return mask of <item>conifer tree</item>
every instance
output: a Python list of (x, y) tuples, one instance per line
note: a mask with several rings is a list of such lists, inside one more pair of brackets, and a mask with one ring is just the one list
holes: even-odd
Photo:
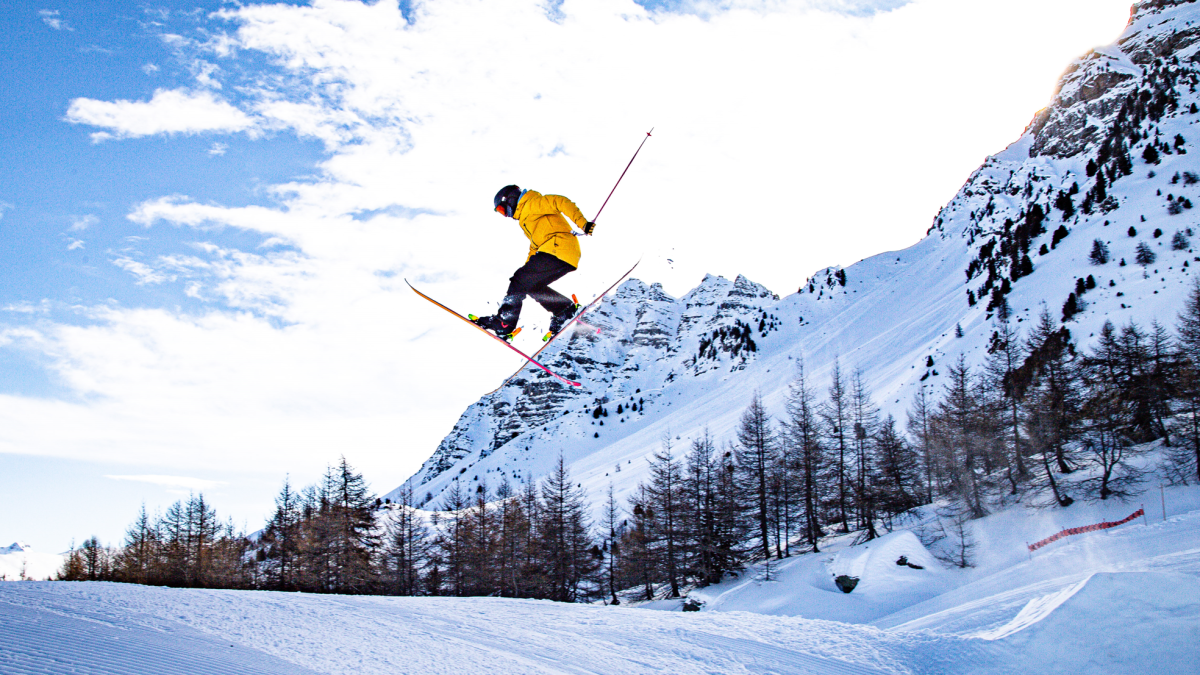
[(633, 523), (621, 545), (627, 565), (629, 575), (628, 580), (631, 585), (641, 586), (642, 599), (649, 601), (654, 599), (654, 582), (658, 575), (653, 541), (655, 524), (653, 508), (649, 505), (650, 501), (645, 484), (641, 483), (636, 493), (630, 498)]
[(421, 593), (421, 569), (428, 560), (431, 544), (428, 530), (423, 519), (417, 511), (411, 485), (406, 482), (400, 489), (395, 508), (386, 522), (386, 539), (382, 548), (384, 576), (388, 593), (396, 595), (413, 596)]
[(856, 368), (851, 379), (851, 418), (854, 434), (853, 444), (855, 452), (856, 480), (855, 491), (856, 510), (859, 515), (859, 527), (864, 529), (868, 540), (878, 536), (875, 524), (875, 498), (871, 480), (873, 472), (874, 437), (878, 430), (878, 411), (864, 382), (861, 369)]
[(913, 396), (912, 404), (907, 413), (907, 422), (906, 427), (909, 434), (914, 440), (916, 450), (921, 458), (922, 473), (924, 480), (922, 499), (926, 503), (932, 503), (935, 494), (941, 490), (935, 490), (934, 483), (936, 474), (935, 465), (931, 452), (932, 448), (931, 437), (931, 401), (925, 386), (921, 385)]
[(268, 545), (267, 555), (270, 565), (266, 572), (268, 587), (278, 590), (295, 590), (299, 589), (297, 569), (299, 549), (301, 545), (301, 513), (298, 495), (292, 490), (289, 479), (285, 477), (285, 481), (275, 501), (276, 509), (263, 534), (262, 542)]
[(670, 588), (670, 598), (680, 597), (680, 577), (684, 567), (682, 558), (684, 537), (684, 502), (682, 470), (678, 461), (673, 458), (669, 431), (663, 436), (661, 449), (655, 453), (650, 463), (650, 481), (647, 491), (658, 519), (657, 535), (660, 541), (661, 564)]
[(756, 390), (749, 405), (743, 413), (737, 431), (738, 446), (737, 463), (743, 487), (754, 512), (764, 558), (770, 558), (770, 519), (771, 503), (768, 483), (772, 467), (776, 464), (777, 438), (762, 402), (761, 396)]
[(621, 553), (619, 542), (622, 538), (624, 524), (620, 517), (620, 508), (614, 494), (613, 485), (611, 481), (608, 487), (602, 525), (606, 540), (604, 549), (608, 555), (605, 567), (607, 588), (610, 598), (609, 603), (614, 606), (620, 605), (621, 601), (617, 594), (618, 563)]
[(1180, 411), (1185, 417), (1182, 436), (1184, 453), (1176, 453), (1175, 465), (1182, 469), (1179, 473), (1184, 481), (1190, 475), (1200, 482), (1200, 279), (1194, 281), (1185, 300), (1183, 309), (1177, 316), (1178, 353), (1180, 362), (1179, 389), (1182, 406)]
[(464, 574), (466, 581), (465, 594), (472, 596), (489, 595), (496, 592), (500, 582), (493, 573), (497, 568), (495, 559), (497, 546), (496, 538), (499, 528), (494, 525), (493, 511), (488, 505), (491, 496), (485, 481), (477, 484), (472, 504), (467, 510), (463, 522), (465, 529), (465, 546), (463, 558), (465, 569)]
[(123, 581), (140, 584), (149, 584), (159, 572), (157, 554), (159, 544), (157, 531), (146, 510), (144, 501), (136, 519), (126, 531), (125, 540), (115, 559), (115, 566), (118, 578)]
[(849, 532), (849, 517), (850, 497), (849, 492), (850, 468), (848, 464), (850, 458), (847, 426), (849, 422), (849, 393), (843, 376), (841, 372), (839, 359), (835, 358), (827, 400), (820, 413), (824, 423), (826, 437), (831, 455), (832, 470), (836, 483), (836, 500), (841, 532)]
[(343, 455), (336, 466), (326, 472), (324, 491), (328, 498), (326, 509), (331, 526), (329, 530), (331, 555), (331, 590), (338, 592), (362, 593), (367, 591), (376, 579), (371, 555), (378, 542), (374, 506), (375, 496), (370, 494), (363, 476), (352, 468)]
[(1021, 428), (1024, 423), (1024, 383), (1016, 375), (1027, 355), (1018, 331), (1006, 315), (997, 315), (992, 343), (988, 349), (988, 357), (984, 367), (988, 404), (1003, 412), (999, 418), (1004, 431), (1004, 462), (1011, 493), (1016, 494), (1020, 483), (1029, 475), (1024, 460), (1025, 447), (1021, 435)]
[(877, 500), (877, 507), (884, 516), (890, 530), (892, 519), (896, 516), (918, 506), (920, 502), (917, 496), (921, 490), (919, 466), (920, 462), (913, 448), (897, 430), (895, 419), (889, 414), (877, 428), (874, 438), (876, 450), (876, 458), (873, 468), (872, 482)]
[(1136, 249), (1135, 262), (1144, 268), (1154, 263), (1157, 257), (1155, 253), (1146, 242), (1140, 242)]
[(521, 595), (521, 570), (522, 552), (530, 524), (524, 512), (521, 494), (514, 489), (506, 475), (496, 490), (497, 512), (493, 521), (497, 530), (497, 547), (495, 559), (495, 575), (497, 591), (502, 596), (517, 597)]
[(945, 394), (934, 415), (934, 425), (937, 430), (933, 438), (942, 469), (948, 477), (950, 494), (962, 504), (973, 519), (986, 515), (984, 480), (987, 472), (984, 466), (987, 438), (980, 430), (983, 405), (975, 377), (966, 363), (965, 356), (960, 356), (957, 362), (948, 369)]
[(820, 522), (820, 507), (822, 496), (821, 478), (827, 463), (825, 451), (821, 444), (821, 430), (817, 415), (817, 403), (815, 394), (808, 385), (803, 360), (798, 358), (796, 374), (789, 386), (787, 402), (787, 421), (785, 427), (785, 442), (792, 447), (791, 455), (794, 459), (791, 468), (797, 476), (798, 490), (802, 508), (802, 520), (805, 539), (814, 552), (819, 552), (819, 540), (823, 534)]
[(467, 539), (466, 512), (469, 505), (469, 500), (460, 482), (456, 476), (442, 499), (442, 511), (435, 515), (434, 525), (439, 529), (436, 540), (440, 565), (438, 576), (441, 583), (446, 585), (446, 590), (450, 595), (461, 596), (466, 594)]
[(81, 549), (76, 549), (73, 540), (71, 546), (64, 560), (63, 565), (56, 574), (55, 579), (59, 581), (84, 581), (88, 580), (85, 562), (83, 553)]
[(738, 498), (728, 477), (732, 469), (726, 457), (718, 457), (715, 444), (706, 428), (703, 435), (693, 439), (684, 470), (684, 490), (689, 512), (687, 530), (689, 541), (687, 546), (690, 556), (689, 573), (702, 586), (719, 583), (725, 574), (741, 568), (740, 544), (743, 539)]
[(1079, 404), (1078, 377), (1076, 368), (1074, 347), (1067, 329), (1056, 326), (1048, 311), (1043, 309), (1038, 322), (1029, 336), (1026, 349), (1028, 354), (1020, 375), (1027, 380), (1028, 412), (1026, 434), (1035, 457), (1040, 457), (1041, 470), (1034, 484), (1036, 488), (1049, 490), (1057, 504), (1064, 507), (1069, 506), (1074, 500), (1060, 483), (1056, 475), (1073, 472), (1071, 445), (1076, 436)]
[(1088, 494), (1102, 500), (1112, 496), (1127, 497), (1128, 488), (1140, 479), (1139, 473), (1127, 464), (1133, 443), (1155, 437), (1153, 407), (1148, 388), (1149, 371), (1145, 335), (1132, 322), (1118, 334), (1110, 322), (1106, 322), (1093, 351), (1084, 358), (1083, 367), (1086, 373), (1087, 393), (1081, 412), (1082, 422), (1081, 445), (1085, 456), (1098, 471), (1096, 475), (1082, 481), (1081, 486)]
[(537, 537), (545, 578), (544, 598), (571, 603), (583, 598), (584, 584), (590, 581), (599, 567), (599, 558), (592, 553), (594, 545), (589, 531), (590, 527), (586, 513), (586, 494), (573, 484), (564, 459), (560, 453), (556, 466), (543, 482), (541, 487), (542, 507), (540, 517), (537, 522)]
[(1182, 232), (1177, 230), (1172, 237), (1171, 248), (1176, 251), (1189, 249), (1190, 245), (1190, 241), (1186, 235)]

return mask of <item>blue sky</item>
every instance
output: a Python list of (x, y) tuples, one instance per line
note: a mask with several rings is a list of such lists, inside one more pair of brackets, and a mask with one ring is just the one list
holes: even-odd
[[(152, 231), (125, 218), (136, 203), (164, 195), (182, 194), (196, 200), (234, 206), (267, 202), (264, 187), (310, 175), (324, 154), (321, 144), (285, 132), (257, 140), (234, 136), (179, 135), (145, 139), (135, 143), (89, 142), (95, 129), (65, 121), (70, 102), (81, 97), (103, 100), (148, 98), (158, 89), (172, 89), (193, 80), (194, 55), (163, 38), (173, 34), (197, 38), (212, 21), (206, 16), (228, 3), (171, 2), (140, 5), (124, 2), (95, 2), (88, 5), (16, 2), (0, 8), (7, 44), (0, 58), (4, 91), (19, 92), (0, 108), (0, 153), (9, 169), (0, 186), (0, 232), (4, 243), (0, 280), (4, 305), (46, 306), (53, 321), (86, 322), (72, 307), (115, 301), (130, 306), (197, 308), (198, 303), (174, 287), (129, 284), (129, 273), (110, 262), (115, 258), (139, 259), (176, 250), (193, 236), (167, 227)], [(39, 395), (67, 394), (34, 360), (0, 349), (5, 377), (0, 378), (0, 392)], [(210, 236), (238, 247), (254, 247), (263, 236), (225, 230)]]
[[(487, 312), (526, 250), (519, 231), (490, 212), (492, 193), (507, 182), (566, 195), (594, 213), (647, 129), (657, 128), (585, 245), (583, 263), (565, 290), (586, 297), (641, 256), (640, 277), (681, 295), (707, 274), (745, 275), (786, 295), (818, 269), (913, 244), (973, 168), (1017, 137), (1070, 59), (1117, 36), (1129, 11), (1125, 0), (926, 0), (663, 3), (440, 0), (433, 2), (293, 2), (5, 3), (0, 10), (6, 48), (0, 56), (0, 156), (6, 169), (0, 183), (0, 536), (55, 551), (92, 534), (115, 543), (143, 500), (152, 511), (198, 488), (225, 514), (256, 528), (286, 473), (303, 486), (344, 453), (382, 493), (394, 488), (424, 461), (464, 408), (511, 371), (516, 363), (420, 303), (403, 285), (404, 276), (463, 311)], [(525, 317), (532, 336), (547, 319), (533, 309)], [(748, 223), (772, 245), (759, 246), (742, 234)], [(90, 507), (72, 519), (62, 496)]]

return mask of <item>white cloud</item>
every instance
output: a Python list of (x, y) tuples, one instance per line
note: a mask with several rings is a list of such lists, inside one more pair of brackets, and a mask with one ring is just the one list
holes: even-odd
[(160, 67), (158, 65), (151, 63), (147, 63), (142, 66), (143, 72), (148, 75), (151, 75), (160, 71)]
[(73, 31), (74, 29), (62, 19), (59, 10), (47, 10), (45, 9), (38, 12), (44, 23), (55, 30), (62, 30)]
[(73, 123), (99, 127), (113, 132), (97, 132), (91, 136), (97, 142), (111, 138), (133, 138), (161, 134), (247, 131), (252, 129), (254, 122), (250, 117), (237, 108), (206, 91), (166, 90), (156, 90), (150, 101), (137, 101), (119, 100), (111, 102), (85, 98), (74, 99), (67, 110), (67, 120)]
[(122, 481), (129, 481), (147, 483), (167, 488), (174, 488), (198, 492), (228, 484), (223, 481), (217, 481), (184, 476), (162, 475), (106, 475), (105, 478)]
[[(28, 302), (14, 303), (3, 307), (3, 311), (25, 314), (45, 313), (49, 311), (49, 301), (43, 300), (40, 304), (36, 304)], [(19, 334), (23, 336), (27, 336), (36, 334), (22, 329), (12, 329), (5, 332), (10, 338), (14, 335)]]
[(139, 285), (160, 284), (173, 279), (173, 278), (143, 263), (128, 257), (121, 257), (113, 260), (113, 264), (130, 273), (137, 279), (136, 283)]
[(99, 223), (99, 218), (91, 214), (82, 216), (74, 217), (70, 227), (70, 231), (82, 231), (90, 227)]
[(67, 250), (72, 250), (83, 249), (85, 246), (85, 242), (82, 240), (72, 238), (68, 238), (69, 243), (68, 244)]
[(2, 220), (6, 211), (15, 208), (13, 204), (2, 201), (0, 201), (0, 220)]
[(208, 150), (208, 154), (211, 156), (223, 156), (226, 152), (228, 148), (228, 144), (222, 143), (213, 143)]
[(211, 89), (220, 89), (223, 85), (214, 77), (220, 72), (220, 68), (215, 64), (200, 59), (196, 59), (191, 65), (191, 71), (194, 77), (201, 86)]

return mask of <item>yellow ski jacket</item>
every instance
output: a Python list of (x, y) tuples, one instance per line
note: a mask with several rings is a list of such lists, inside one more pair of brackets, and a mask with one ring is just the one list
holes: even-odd
[(579, 243), (563, 213), (577, 224), (581, 231), (588, 221), (575, 204), (567, 198), (557, 195), (544, 195), (529, 189), (520, 199), (515, 212), (515, 216), (530, 242), (528, 259), (538, 252), (548, 253), (577, 268), (582, 252)]

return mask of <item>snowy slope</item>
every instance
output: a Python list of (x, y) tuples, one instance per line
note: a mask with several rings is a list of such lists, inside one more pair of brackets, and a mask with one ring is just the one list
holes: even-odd
[(114, 583), (0, 583), (0, 673), (66, 672), (90, 664), (92, 672), (219, 673), (307, 672), (346, 673), (606, 673), (802, 673), (850, 675), (878, 673), (959, 673), (997, 661), (1004, 651), (982, 641), (920, 633), (902, 633), (807, 619), (746, 614), (686, 614), (496, 598), (400, 598), (149, 588)]
[[(493, 598), (337, 596), (290, 593), (157, 588), (111, 583), (0, 582), (0, 672), (308, 673), (693, 673), (1101, 673), (1191, 673), (1200, 648), (1200, 486), (1168, 488), (1165, 514), (1151, 506), (1147, 519), (1057, 542), (1029, 557), (1023, 541), (1071, 526), (1127, 515), (1132, 504), (1093, 504), (1040, 512), (1020, 506), (970, 523), (981, 566), (966, 570), (942, 568), (909, 531), (899, 531), (862, 546), (848, 548), (846, 539), (826, 541), (825, 552), (775, 562), (768, 579), (761, 565), (742, 578), (690, 593), (706, 605), (697, 613)], [(860, 574), (860, 586), (847, 595), (832, 586), (832, 573)], [(926, 569), (896, 566), (898, 554)]]
[[(1078, 279), (1092, 275), (1098, 285), (1081, 297), (1088, 307), (1065, 324), (1084, 347), (1105, 321), (1173, 324), (1200, 259), (1192, 243), (1200, 234), (1200, 208), (1171, 213), (1167, 198), (1200, 202), (1200, 182), (1188, 183), (1187, 171), (1200, 176), (1200, 115), (1190, 111), (1199, 100), (1200, 7), (1187, 0), (1154, 0), (1136, 4), (1127, 29), (1116, 43), (1085, 55), (1069, 67), (1051, 104), (1037, 114), (1023, 136), (1002, 152), (987, 159), (937, 217), (926, 238), (906, 250), (880, 254), (845, 268), (821, 270), (784, 299), (743, 277), (733, 281), (711, 276), (682, 298), (671, 298), (658, 286), (630, 279), (589, 318), (602, 332), (581, 331), (555, 343), (545, 354), (548, 365), (585, 383), (581, 389), (567, 388), (530, 369), (505, 387), (470, 406), (418, 473), (408, 480), (419, 502), (435, 509), (444, 490), (457, 478), (471, 494), (484, 482), (492, 489), (504, 478), (517, 482), (544, 475), (562, 452), (574, 476), (596, 500), (612, 482), (618, 497), (625, 497), (643, 477), (647, 458), (669, 434), (679, 451), (707, 428), (719, 442), (727, 439), (755, 389), (762, 393), (769, 410), (778, 414), (797, 359), (804, 357), (811, 383), (823, 389), (836, 358), (846, 374), (858, 367), (882, 409), (901, 420), (914, 392), (924, 384), (940, 395), (941, 373), (962, 354), (970, 364), (982, 363), (993, 328), (988, 293), (1008, 283), (1007, 301), (1022, 329), (1045, 308), (1056, 319)], [(1031, 238), (1028, 249), (1030, 273), (1011, 279), (1021, 257), (1001, 252), (1021, 246), (1016, 230), (1036, 206), (1045, 212), (1044, 233)], [(1097, 180), (1087, 175), (1090, 160), (1108, 177), (1103, 199), (1085, 199)], [(1112, 261), (1092, 266), (1088, 257), (1095, 239), (1106, 241)], [(1130, 174), (1122, 174), (1112, 148), (1117, 137), (1128, 148)], [(1169, 147), (1155, 166), (1141, 158), (1146, 145), (1157, 142)], [(1155, 263), (1143, 268), (1133, 262), (1140, 242), (1158, 254)], [(1187, 248), (1172, 251), (1172, 236), (1193, 227)], [(1076, 184), (1069, 218), (1055, 203)], [(741, 336), (730, 332), (747, 325), (754, 351)], [(595, 419), (592, 412), (601, 404), (609, 416)], [(1069, 234), (1058, 242), (1054, 233), (1062, 225)], [(1176, 134), (1185, 140), (1175, 151)]]

